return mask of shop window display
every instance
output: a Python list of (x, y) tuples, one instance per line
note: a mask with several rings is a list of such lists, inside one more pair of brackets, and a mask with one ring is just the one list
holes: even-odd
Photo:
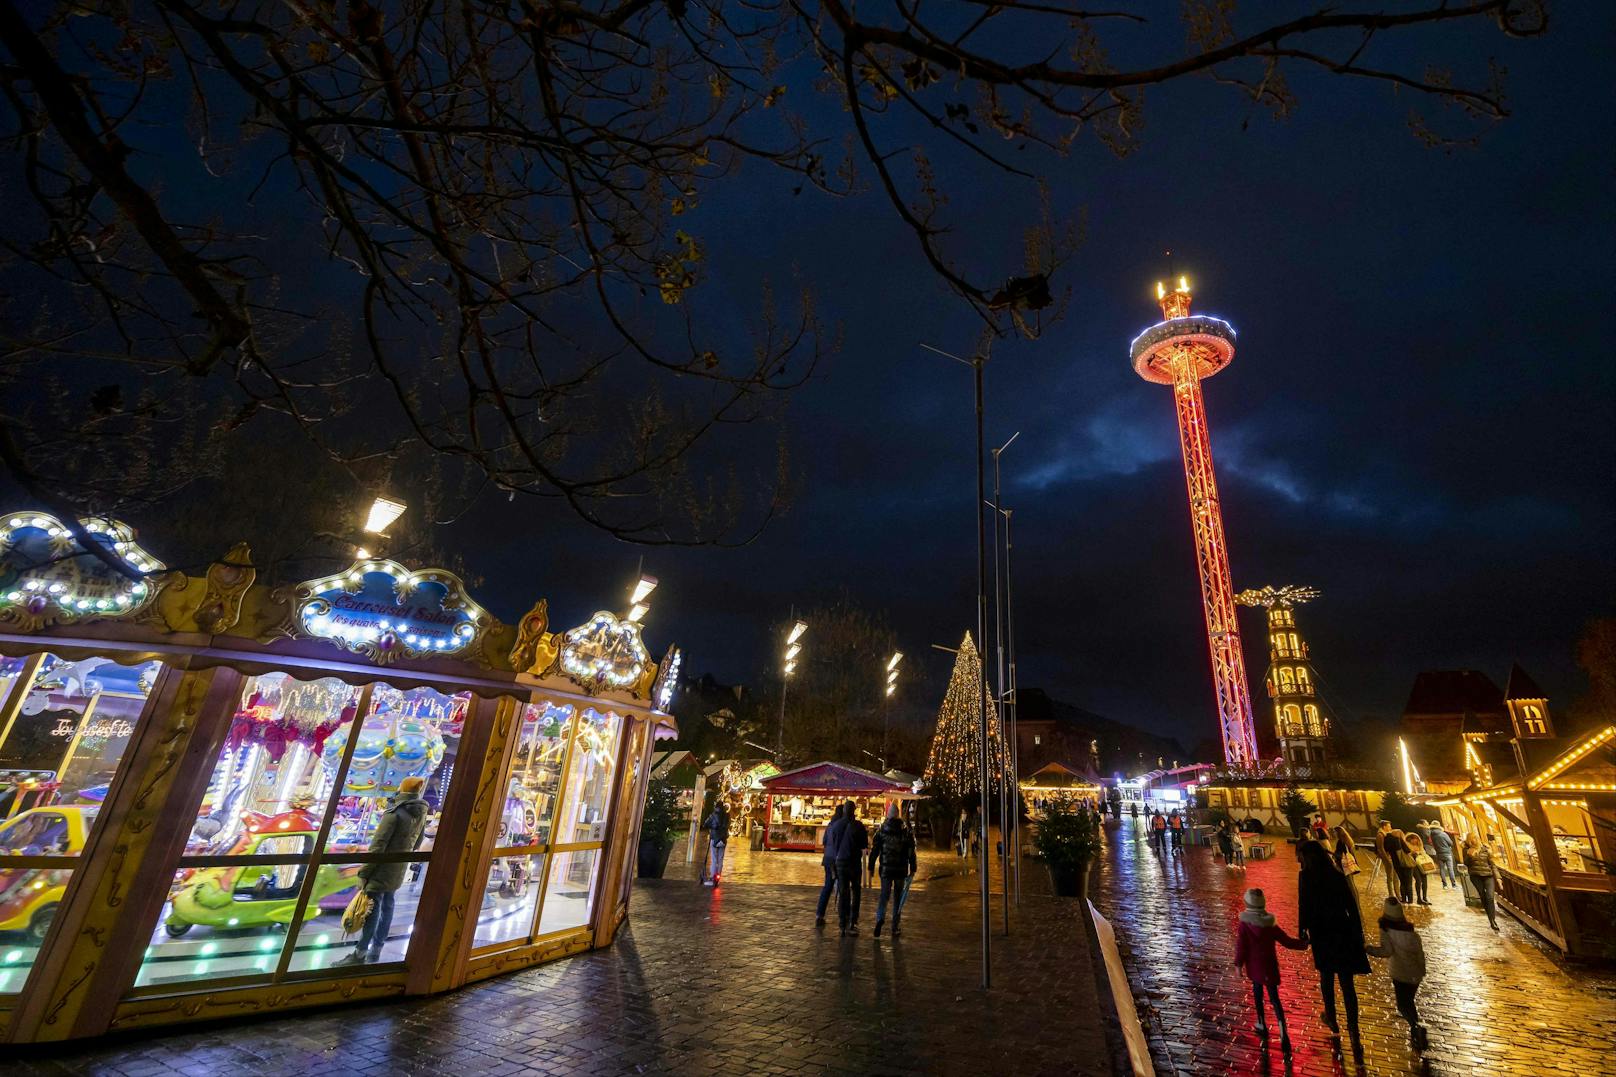
[[(425, 803), (414, 816), (425, 817), (418, 848), (388, 847), (388, 863), (370, 865), (390, 877), (396, 870), (409, 893), (395, 899), (394, 922), (409, 928), (441, 800), (446, 791), (465, 710), (463, 701), (424, 688), (402, 691), (378, 684), (362, 690), (332, 678), (305, 682), (276, 672), (249, 679), (198, 812), (171, 894), (161, 913), (135, 984), (139, 988), (209, 977), (272, 977), (284, 961), (288, 972), (327, 968), (353, 945), (342, 936), (341, 914), (360, 885), (360, 863), (343, 863), (337, 854), (366, 853), (392, 799), (408, 784)], [(368, 708), (351, 751), (349, 742), (361, 704)], [(388, 942), (380, 959), (402, 957), (402, 950)], [(281, 950), (289, 937), (294, 945), (284, 959)]]
[(44, 654), (24, 686), (27, 664), (8, 664), (1, 673), (9, 689), (1, 714), (10, 719), (0, 734), (0, 993), (19, 991), (45, 937), (71, 877), (73, 860), (84, 850), (161, 666), (156, 661), (126, 667), (98, 657), (69, 662)]

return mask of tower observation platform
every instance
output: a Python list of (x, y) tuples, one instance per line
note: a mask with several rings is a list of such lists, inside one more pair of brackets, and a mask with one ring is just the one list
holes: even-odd
[(1187, 279), (1179, 277), (1176, 289), (1158, 282), (1157, 295), (1164, 319), (1140, 333), (1130, 345), (1130, 359), (1137, 374), (1149, 382), (1172, 385), (1185, 472), (1219, 722), (1226, 762), (1237, 767), (1256, 764), (1259, 754), (1238, 625), (1226, 541), (1214, 471), (1201, 380), (1221, 371), (1233, 360), (1235, 330), (1223, 319), (1190, 313), (1191, 294)]

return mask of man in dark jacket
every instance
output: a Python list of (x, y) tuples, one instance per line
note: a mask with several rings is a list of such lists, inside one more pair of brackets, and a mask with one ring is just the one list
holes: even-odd
[(846, 825), (846, 812), (845, 805), (836, 809), (824, 835), (821, 860), (824, 871), (824, 881), (818, 901), (816, 915), (816, 925), (823, 925), (829, 900), (836, 886), (835, 859), (833, 855), (833, 845), (841, 842), (841, 835)]
[(715, 808), (703, 825), (709, 837), (709, 867), (708, 876), (704, 884), (708, 886), (716, 886), (720, 884), (730, 827), (730, 818), (722, 798), (718, 796), (715, 800)]
[(906, 890), (917, 869), (916, 841), (901, 817), (897, 804), (889, 805), (886, 818), (876, 833), (870, 848), (869, 862), (872, 870), (878, 866), (881, 885), (874, 930), (876, 937), (881, 934), (889, 899), (892, 898), (893, 916), (892, 936), (897, 938), (901, 933), (901, 913)]
[(841, 935), (857, 934), (857, 895), (860, 882), (862, 854), (869, 842), (862, 823), (855, 818), (856, 807), (851, 800), (843, 804), (840, 817), (827, 828), (825, 842), (825, 857), (834, 864), (835, 881), (838, 888), (838, 915)]
[[(403, 883), (407, 865), (402, 862), (374, 862), (364, 864), (357, 873), (364, 890), (375, 904), (366, 919), (354, 952), (333, 964), (337, 966), (356, 965), (379, 960), (390, 930), (394, 908), (394, 893)], [(429, 806), (420, 793), (426, 782), (424, 778), (413, 776), (401, 781), (399, 791), (380, 815), (368, 851), (375, 853), (397, 853), (412, 852), (418, 847), (426, 828)]]

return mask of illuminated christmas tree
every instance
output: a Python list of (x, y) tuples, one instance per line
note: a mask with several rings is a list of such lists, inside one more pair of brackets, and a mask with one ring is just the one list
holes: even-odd
[(925, 783), (940, 791), (955, 796), (978, 793), (979, 788), (981, 699), (987, 699), (990, 746), (989, 770), (992, 793), (996, 793), (1003, 769), (1004, 747), (997, 713), (982, 677), (981, 663), (970, 633), (966, 633), (957, 654), (956, 661), (939, 714), (924, 775)]

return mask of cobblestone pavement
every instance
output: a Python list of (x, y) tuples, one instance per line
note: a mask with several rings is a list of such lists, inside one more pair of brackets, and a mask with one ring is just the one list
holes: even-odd
[(936, 888), (911, 896), (901, 940), (872, 937), (873, 909), (865, 907), (863, 935), (846, 939), (812, 926), (814, 891), (800, 886), (752, 885), (712, 889), (665, 879), (637, 886), (628, 929), (613, 946), (431, 998), (326, 1010), (147, 1037), (96, 1042), (8, 1058), (0, 1069), (9, 1075), (114, 1074), (129, 1076), (242, 1074), (294, 1077), (358, 1074), (496, 1077), (506, 1074), (1110, 1074), (1111, 1055), (1096, 1004), (1095, 981), (1076, 902), (1025, 897), (1010, 940), (995, 939), (995, 986), (988, 994), (978, 988), (977, 906), (973, 893)]
[[(1384, 960), (1371, 958), (1372, 974), (1358, 979), (1365, 1056), (1361, 1062), (1340, 1055), (1322, 1023), (1318, 981), (1309, 953), (1281, 950), (1282, 996), (1295, 1048), (1288, 1066), (1278, 1048), (1276, 1031), (1267, 1049), (1256, 1036), (1249, 982), (1232, 966), (1235, 924), (1246, 886), (1262, 887), (1281, 926), (1295, 934), (1297, 865), (1283, 838), (1277, 859), (1251, 862), (1244, 873), (1228, 871), (1204, 845), (1165, 860), (1151, 852), (1137, 821), (1126, 820), (1109, 831), (1104, 859), (1094, 883), (1094, 902), (1115, 925), (1159, 1073), (1196, 1074), (1279, 1072), (1300, 1074), (1577, 1074), (1583, 1077), (1616, 1072), (1616, 973), (1565, 964), (1554, 951), (1502, 911), (1497, 935), (1479, 910), (1465, 908), (1461, 892), (1430, 883), (1431, 908), (1411, 911), (1427, 952), (1429, 970), (1417, 1000), (1431, 1043), (1421, 1055), (1410, 1050), (1405, 1023), (1397, 1016)], [(1367, 856), (1359, 888), (1367, 941), (1376, 942), (1384, 884), (1370, 880)]]

